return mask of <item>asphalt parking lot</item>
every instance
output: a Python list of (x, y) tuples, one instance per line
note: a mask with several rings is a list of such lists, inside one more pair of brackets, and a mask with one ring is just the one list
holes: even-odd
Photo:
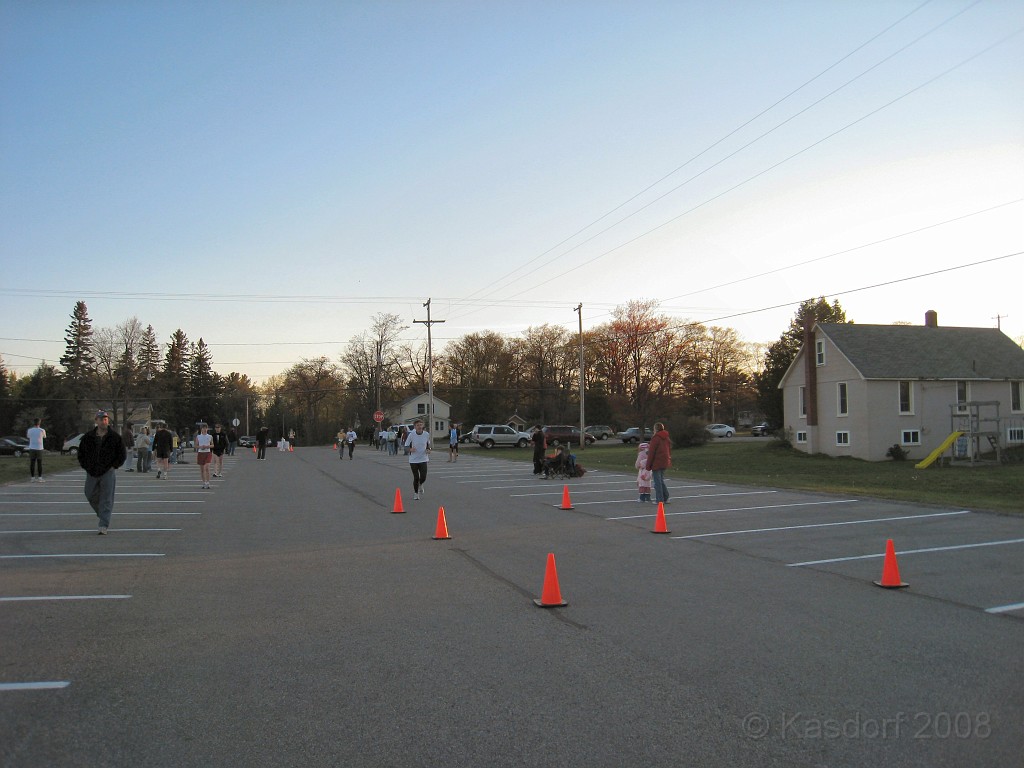
[[(93, 766), (507, 766), (1019, 766), (1024, 745), (1024, 519), (962, 510), (673, 479), (665, 536), (652, 535), (656, 508), (637, 503), (634, 476), (594, 471), (568, 484), (573, 510), (562, 510), (563, 483), (534, 479), (529, 465), (466, 451), (456, 464), (434, 452), (424, 500), (414, 501), (406, 461), (360, 446), (351, 462), (325, 447), (269, 452), (266, 463), (239, 451), (209, 492), (200, 488), (195, 464), (176, 467), (169, 480), (121, 472), (111, 535), (98, 538), (78, 472), (0, 488), (0, 655), (0, 763), (6, 766), (72, 765)], [(538, 609), (548, 553), (555, 554), (563, 608)], [(886, 539), (894, 540), (905, 590), (878, 589)], [(432, 539), (442, 504), (451, 540)], [(406, 512), (394, 514), (397, 489)]]

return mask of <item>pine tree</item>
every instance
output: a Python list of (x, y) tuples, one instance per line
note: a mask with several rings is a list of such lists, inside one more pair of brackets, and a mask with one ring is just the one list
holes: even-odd
[(75, 305), (65, 337), (66, 349), (59, 362), (64, 367), (64, 377), (72, 392), (77, 396), (83, 395), (87, 389), (91, 378), (96, 373), (97, 363), (94, 352), (92, 322), (88, 315), (87, 305), (79, 300)]
[(209, 421), (215, 420), (216, 398), (219, 388), (219, 380), (212, 368), (212, 354), (202, 338), (192, 345), (188, 372), (189, 392), (194, 414)]
[(152, 325), (147, 325), (141, 337), (139, 351), (139, 362), (140, 375), (144, 380), (149, 381), (156, 377), (160, 369), (160, 349)]

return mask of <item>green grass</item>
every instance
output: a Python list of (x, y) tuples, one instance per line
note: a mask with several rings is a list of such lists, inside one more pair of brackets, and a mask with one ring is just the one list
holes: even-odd
[[(4, 456), (0, 458), (0, 485), (28, 480), (29, 474), (29, 460), (27, 456), (18, 457)], [(44, 478), (51, 474), (79, 468), (76, 457), (68, 455), (62, 456), (57, 453), (46, 453), (43, 459)]]
[[(913, 461), (867, 462), (855, 459), (810, 455), (781, 446), (776, 440), (753, 442), (714, 441), (702, 447), (672, 450), (673, 466), (669, 473), (671, 477), (871, 497), (970, 509), (1024, 514), (1024, 465), (1018, 453), (1011, 463), (1000, 465), (963, 466), (940, 468), (934, 465), (924, 470), (915, 469)], [(636, 447), (628, 446), (603, 446), (575, 452), (585, 468), (635, 472)], [(517, 450), (486, 451), (480, 450), (478, 454), (532, 461), (532, 452)]]

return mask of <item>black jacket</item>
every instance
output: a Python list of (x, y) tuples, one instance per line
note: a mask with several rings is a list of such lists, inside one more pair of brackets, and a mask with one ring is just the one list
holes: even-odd
[(217, 433), (216, 431), (211, 435), (213, 438), (212, 447), (212, 451), (215, 455), (220, 456), (228, 449), (228, 437), (224, 432)]
[(127, 456), (126, 448), (121, 436), (113, 430), (108, 430), (107, 434), (99, 442), (96, 427), (85, 434), (81, 440), (77, 456), (80, 466), (91, 476), (100, 477), (112, 468), (118, 468), (124, 464)]

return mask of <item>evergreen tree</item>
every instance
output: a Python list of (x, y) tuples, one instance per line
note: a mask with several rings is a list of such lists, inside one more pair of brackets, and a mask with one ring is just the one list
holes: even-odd
[(160, 349), (152, 325), (147, 325), (142, 334), (139, 347), (139, 357), (138, 361), (140, 376), (143, 381), (151, 381), (155, 379), (160, 370)]
[(217, 396), (219, 392), (219, 378), (212, 368), (212, 354), (202, 338), (191, 346), (188, 373), (188, 393), (194, 415), (211, 423), (216, 418), (217, 402)]
[(789, 326), (779, 339), (768, 347), (763, 370), (755, 377), (759, 406), (772, 426), (783, 424), (784, 417), (782, 392), (778, 388), (779, 383), (798, 353), (803, 343), (803, 331), (805, 322), (812, 326), (816, 323), (847, 323), (846, 314), (836, 299), (831, 305), (822, 297), (802, 301)]
[(164, 366), (157, 379), (159, 391), (163, 398), (160, 402), (159, 413), (174, 430), (191, 429), (194, 420), (187, 399), (190, 344), (187, 336), (181, 329), (177, 329), (170, 337), (164, 359)]
[(10, 375), (3, 361), (3, 357), (0, 357), (0, 433), (10, 433), (13, 416), (14, 405), (10, 397), (12, 390), (12, 383), (10, 379)]
[(73, 393), (77, 396), (84, 395), (89, 385), (90, 380), (96, 373), (97, 363), (94, 351), (92, 323), (85, 303), (79, 300), (75, 306), (65, 335), (66, 349), (59, 362), (64, 367), (64, 377)]

